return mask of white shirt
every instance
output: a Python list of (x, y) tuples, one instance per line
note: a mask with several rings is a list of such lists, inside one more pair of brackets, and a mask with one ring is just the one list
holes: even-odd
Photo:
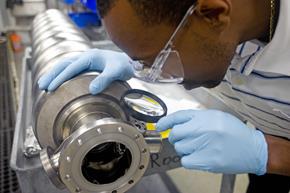
[(276, 30), (273, 39), (269, 44), (265, 45), (249, 42), (244, 43), (238, 47), (237, 54), (234, 58), (230, 67), (228, 70), (223, 82), (217, 87), (212, 89), (226, 104), (232, 108), (246, 120), (252, 123), (258, 129), (265, 133), (290, 139), (290, 0), (281, 0), (280, 7), (280, 14)]

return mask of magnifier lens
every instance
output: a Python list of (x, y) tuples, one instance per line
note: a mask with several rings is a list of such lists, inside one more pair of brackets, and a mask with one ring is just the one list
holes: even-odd
[(167, 108), (164, 102), (156, 96), (148, 92), (141, 90), (136, 89), (132, 89), (125, 93), (122, 98), (122, 102), (123, 106), (129, 115), (139, 120), (150, 123), (154, 123), (167, 114)]
[(156, 101), (152, 98), (148, 96), (136, 93), (131, 93), (124, 97), (125, 103), (130, 107), (136, 111), (145, 115), (152, 116), (160, 116), (164, 114), (164, 110), (162, 106)]

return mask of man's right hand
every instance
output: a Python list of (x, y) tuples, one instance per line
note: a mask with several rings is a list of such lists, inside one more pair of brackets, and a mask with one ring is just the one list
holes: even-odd
[(39, 88), (43, 90), (53, 91), (66, 81), (78, 75), (83, 72), (90, 71), (95, 71), (102, 72), (96, 79), (92, 81), (89, 87), (91, 94), (97, 94), (101, 92), (113, 82), (113, 81), (118, 80), (126, 81), (133, 77), (134, 73), (133, 67), (130, 63), (130, 58), (124, 53), (117, 52), (106, 50), (92, 49), (80, 55), (80, 56), (64, 60), (55, 66), (52, 70), (41, 77), (38, 82)]

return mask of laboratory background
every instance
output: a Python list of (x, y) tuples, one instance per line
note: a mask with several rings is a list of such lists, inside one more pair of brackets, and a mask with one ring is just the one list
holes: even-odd
[(0, 0), (0, 193), (122, 193), (245, 193), (249, 182), (248, 174), (222, 174), (186, 169), (181, 166), (181, 158), (168, 141), (169, 131), (160, 133), (155, 130), (155, 124), (161, 117), (180, 110), (193, 109), (200, 110), (208, 108), (213, 108), (239, 116), (226, 105), (223, 100), (206, 89), (200, 88), (188, 91), (178, 84), (162, 85), (149, 84), (134, 78), (125, 82), (119, 81), (114, 83), (99, 95), (94, 96), (90, 94), (87, 86), (99, 72), (87, 72), (68, 81), (54, 93), (39, 90), (38, 79), (65, 58), (73, 58), (79, 54), (94, 48), (116, 51), (121, 51), (110, 39), (100, 17), (95, 0)]

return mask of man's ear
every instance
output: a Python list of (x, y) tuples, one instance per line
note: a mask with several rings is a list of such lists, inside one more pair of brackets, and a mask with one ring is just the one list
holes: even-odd
[(198, 4), (197, 11), (198, 15), (201, 17), (208, 23), (212, 26), (216, 28), (216, 30), (222, 30), (229, 24), (230, 20), (231, 9), (232, 7), (230, 0), (198, 0)]

